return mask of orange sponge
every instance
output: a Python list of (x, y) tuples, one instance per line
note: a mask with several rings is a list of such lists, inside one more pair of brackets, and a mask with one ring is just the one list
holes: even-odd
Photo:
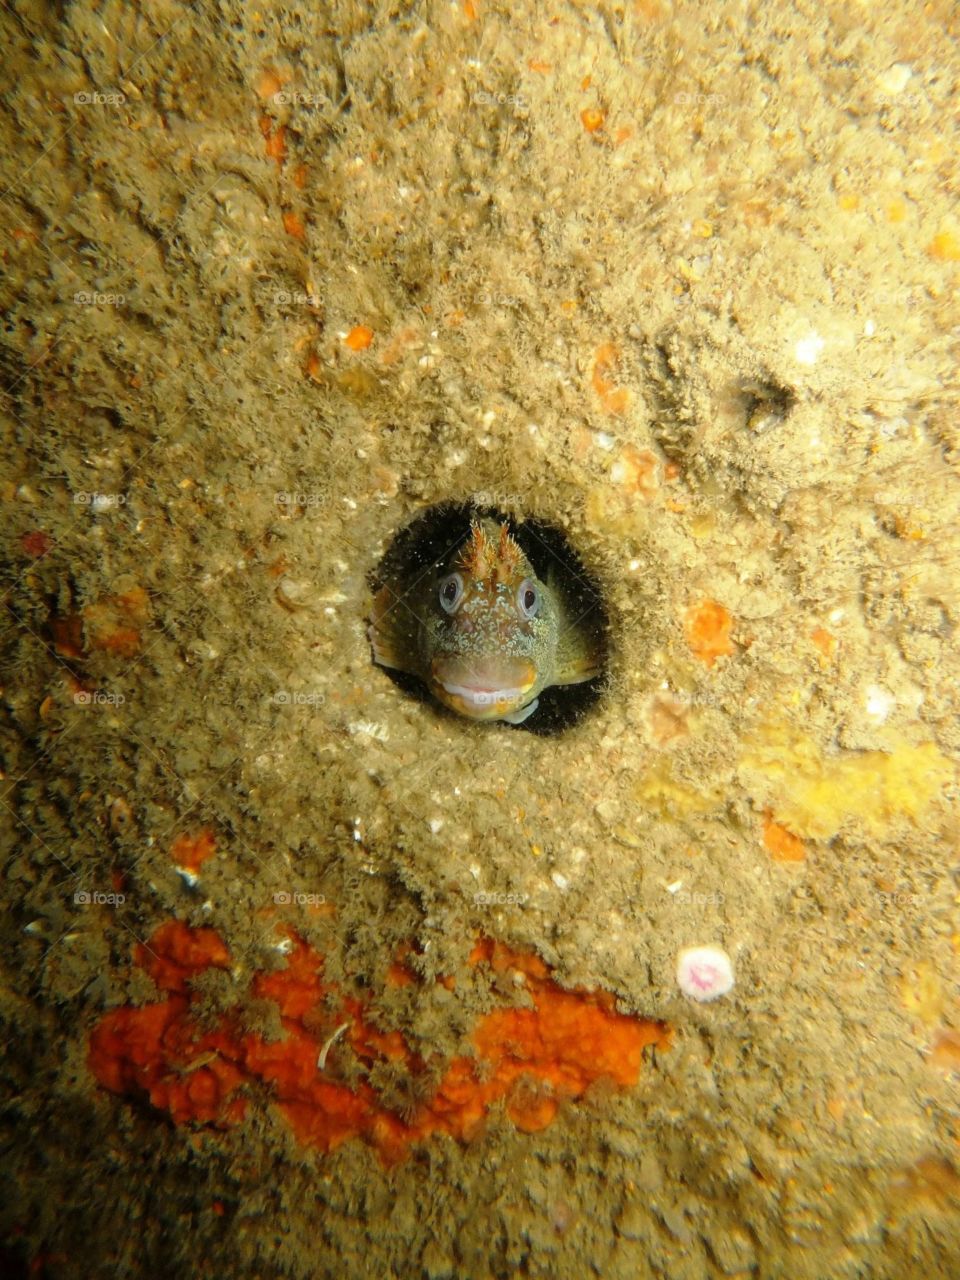
[[(385, 1164), (403, 1158), (411, 1144), (440, 1131), (463, 1141), (475, 1134), (494, 1103), (505, 1099), (507, 1113), (520, 1130), (533, 1133), (551, 1123), (562, 1100), (580, 1098), (592, 1083), (604, 1077), (625, 1088), (636, 1084), (646, 1045), (669, 1045), (669, 1030), (662, 1024), (617, 1014), (609, 994), (560, 989), (539, 957), (484, 939), (476, 945), (469, 959), (496, 972), (521, 972), (533, 1008), (500, 1008), (480, 1019), (472, 1034), (472, 1053), (450, 1061), (433, 1096), (403, 1118), (389, 1110), (366, 1081), (352, 1087), (330, 1078), (325, 1071), (327, 1054), (341, 1037), (363, 1066), (392, 1062), (416, 1077), (426, 1066), (398, 1031), (381, 1032), (367, 1021), (364, 1003), (322, 980), (323, 957), (298, 938), (292, 938), (285, 969), (254, 976), (251, 994), (276, 1003), (285, 1035), (274, 1042), (240, 1029), (227, 1017), (213, 1030), (202, 1030), (192, 1014), (188, 980), (208, 967), (228, 967), (229, 952), (215, 931), (171, 921), (158, 928), (148, 945), (137, 948), (137, 961), (171, 997), (143, 1008), (121, 1008), (108, 1013), (91, 1034), (89, 1064), (98, 1081), (113, 1093), (143, 1095), (177, 1122), (232, 1124), (244, 1115), (245, 1097), (235, 1091), (245, 1082), (268, 1082), (287, 1121), (301, 1142), (328, 1152), (351, 1137), (362, 1137), (374, 1146)], [(335, 1022), (334, 1034), (322, 1034), (317, 1027)], [(339, 1006), (331, 1021), (331, 996)]]

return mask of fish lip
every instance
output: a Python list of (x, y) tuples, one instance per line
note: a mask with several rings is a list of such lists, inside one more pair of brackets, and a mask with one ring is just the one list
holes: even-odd
[(534, 680), (521, 687), (511, 688), (479, 688), (440, 681), (441, 687), (452, 696), (460, 698), (474, 706), (480, 707), (505, 702), (510, 702), (525, 696), (533, 686)]
[(538, 675), (536, 666), (527, 659), (513, 658), (490, 660), (478, 659), (474, 661), (457, 655), (444, 655), (435, 659), (432, 665), (432, 675), (435, 691), (442, 699), (454, 699), (455, 708), (467, 714), (507, 710), (520, 704), (527, 699), (537, 683)]

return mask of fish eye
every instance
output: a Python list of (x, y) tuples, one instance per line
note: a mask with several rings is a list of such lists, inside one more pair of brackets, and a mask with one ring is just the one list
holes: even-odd
[(531, 579), (527, 578), (519, 586), (517, 594), (517, 604), (522, 616), (531, 619), (539, 614), (541, 602), (541, 595), (536, 585)]
[(464, 584), (460, 573), (452, 573), (444, 578), (439, 585), (439, 598), (441, 606), (446, 612), (452, 614), (457, 608), (464, 594)]

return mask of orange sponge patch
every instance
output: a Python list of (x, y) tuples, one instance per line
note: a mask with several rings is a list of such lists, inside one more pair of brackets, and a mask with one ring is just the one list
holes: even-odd
[(612, 376), (618, 361), (618, 351), (612, 343), (604, 343), (595, 352), (593, 369), (591, 379), (594, 391), (596, 392), (605, 411), (612, 415), (622, 414), (629, 407), (631, 398), (629, 389), (617, 386), (614, 382)]
[(133, 656), (139, 651), (141, 644), (141, 633), (150, 618), (150, 606), (148, 594), (143, 588), (137, 587), (116, 596), (106, 596), (83, 609), (83, 619), (90, 648), (128, 658)]
[(210, 928), (192, 929), (178, 921), (170, 921), (157, 929), (148, 944), (138, 944), (136, 951), (136, 962), (147, 971), (160, 989), (182, 993), (186, 991), (188, 979), (211, 966), (226, 968), (229, 964), (229, 952), (216, 931)]
[(214, 854), (216, 849), (214, 833), (208, 828), (204, 828), (195, 835), (181, 834), (173, 842), (171, 849), (171, 857), (177, 866), (194, 873), (198, 872), (202, 864)]
[(787, 862), (800, 862), (805, 860), (806, 850), (802, 840), (783, 826), (775, 822), (770, 811), (766, 811), (764, 816), (763, 835), (764, 844), (774, 861)]
[(713, 666), (717, 658), (733, 654), (736, 650), (731, 638), (734, 621), (732, 616), (725, 607), (714, 601), (706, 601), (687, 611), (684, 623), (685, 637), (692, 652), (709, 667)]
[(580, 1098), (592, 1083), (604, 1077), (623, 1088), (636, 1085), (645, 1046), (670, 1044), (665, 1025), (616, 1014), (608, 994), (562, 990), (539, 957), (483, 939), (470, 954), (472, 964), (522, 974), (533, 1008), (501, 1008), (480, 1019), (472, 1035), (473, 1054), (456, 1057), (448, 1065), (433, 1096), (403, 1118), (388, 1109), (368, 1082), (349, 1087), (327, 1075), (327, 1057), (342, 1042), (365, 1068), (391, 1062), (416, 1077), (426, 1066), (398, 1031), (380, 1031), (368, 1022), (365, 1004), (322, 979), (323, 957), (295, 937), (284, 969), (254, 976), (252, 995), (277, 1003), (284, 1034), (276, 1042), (240, 1030), (226, 1017), (214, 1031), (202, 1030), (193, 1015), (189, 979), (210, 966), (227, 967), (230, 953), (213, 929), (191, 929), (175, 920), (160, 927), (136, 956), (162, 989), (174, 993), (165, 1001), (142, 1008), (121, 1008), (108, 1013), (91, 1034), (89, 1064), (99, 1082), (114, 1093), (142, 1095), (176, 1122), (231, 1124), (242, 1117), (246, 1100), (237, 1088), (254, 1080), (269, 1083), (283, 1115), (301, 1142), (328, 1152), (354, 1136), (370, 1142), (386, 1165), (404, 1157), (412, 1144), (440, 1131), (462, 1141), (476, 1133), (492, 1106), (504, 1099), (509, 1118), (524, 1132), (534, 1132), (551, 1123), (562, 1100)]
[(239, 1055), (236, 1042), (219, 1031), (200, 1036), (186, 1015), (186, 1000), (175, 996), (166, 1001), (139, 1009), (123, 1008), (107, 1014), (91, 1035), (89, 1066), (101, 1084), (116, 1093), (146, 1094), (152, 1106), (169, 1113), (175, 1122), (197, 1121), (205, 1123), (228, 1124), (242, 1117), (246, 1099), (229, 1096), (246, 1077), (233, 1060)]
[(374, 339), (374, 331), (368, 326), (360, 324), (353, 326), (344, 338), (345, 344), (353, 351), (357, 352), (365, 350), (371, 346)]
[(496, 943), (491, 958), (494, 969), (511, 968), (527, 974), (526, 988), (534, 1001), (534, 1009), (508, 1009), (493, 1012), (481, 1020), (473, 1035), (479, 1056), (494, 1068), (486, 1073), (486, 1089), (492, 1099), (510, 1095), (508, 1111), (517, 1126), (529, 1132), (542, 1128), (552, 1120), (559, 1098), (580, 1098), (595, 1081), (605, 1078), (624, 1088), (637, 1084), (644, 1048), (650, 1045), (668, 1046), (670, 1034), (663, 1024), (621, 1015), (613, 1011), (609, 994), (562, 990), (547, 974), (546, 967), (538, 957), (512, 952)]

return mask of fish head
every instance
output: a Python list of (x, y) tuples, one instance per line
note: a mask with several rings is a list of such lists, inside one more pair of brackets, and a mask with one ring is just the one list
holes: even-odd
[(507, 526), (488, 519), (473, 520), (467, 541), (442, 565), (433, 590), (425, 626), (425, 654), (428, 664), (428, 684), (434, 696), (447, 707), (475, 721), (506, 719), (518, 723), (535, 708), (537, 695), (548, 682), (559, 629), (559, 616), (551, 588), (541, 582)]

